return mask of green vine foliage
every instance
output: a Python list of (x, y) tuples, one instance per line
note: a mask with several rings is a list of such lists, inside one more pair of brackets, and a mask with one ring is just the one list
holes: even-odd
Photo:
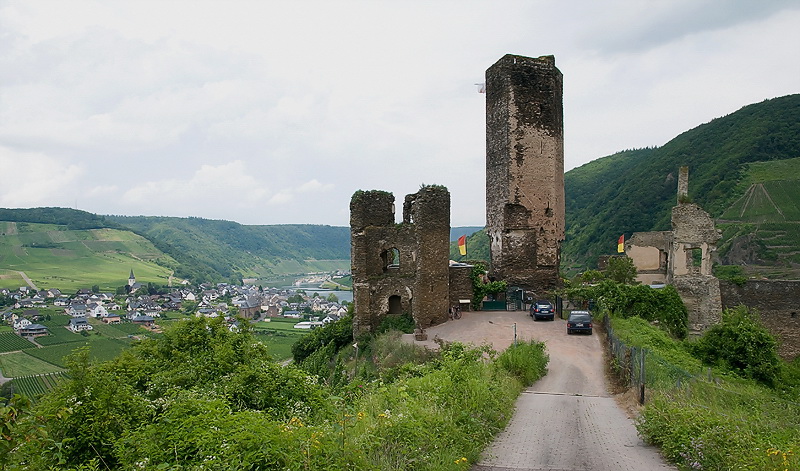
[(480, 309), (482, 301), (486, 296), (491, 294), (494, 295), (508, 291), (508, 286), (506, 281), (495, 281), (483, 282), (483, 276), (486, 272), (486, 267), (483, 263), (479, 262), (474, 264), (473, 268), (470, 274), (470, 278), (472, 282), (473, 289), (472, 308), (476, 310)]
[(623, 284), (610, 280), (604, 280), (595, 286), (579, 286), (565, 290), (565, 297), (577, 302), (593, 300), (598, 304), (603, 311), (622, 318), (639, 317), (651, 322), (657, 323), (671, 335), (679, 339), (685, 338), (688, 331), (688, 316), (687, 311), (677, 291), (671, 286), (655, 289), (645, 285), (631, 285)]

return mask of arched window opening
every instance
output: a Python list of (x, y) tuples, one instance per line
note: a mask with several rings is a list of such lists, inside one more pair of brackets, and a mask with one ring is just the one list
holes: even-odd
[(382, 264), (384, 274), (390, 270), (395, 270), (399, 269), (400, 261), (400, 256), (398, 248), (393, 248), (385, 250), (381, 253)]
[(397, 295), (391, 295), (388, 300), (388, 314), (402, 314), (402, 306), (401, 297)]

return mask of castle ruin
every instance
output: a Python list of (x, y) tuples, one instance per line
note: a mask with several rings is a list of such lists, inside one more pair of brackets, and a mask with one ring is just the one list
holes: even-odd
[(559, 286), (560, 244), (565, 238), (565, 224), (562, 75), (556, 67), (553, 55), (534, 58), (506, 54), (486, 71), (486, 214), (491, 256), (491, 276), (540, 295)]
[(718, 323), (721, 317), (722, 305), (719, 280), (712, 274), (712, 258), (721, 235), (709, 214), (696, 204), (689, 202), (688, 193), (688, 167), (679, 168), (677, 203), (672, 209), (671, 219), (672, 231), (634, 233), (625, 245), (625, 251), (632, 260), (637, 269), (637, 281), (649, 284), (665, 283), (673, 285), (680, 295), (687, 309), (690, 335), (698, 335), (712, 325)]
[[(486, 71), (487, 149), (486, 167), (487, 209), (487, 230), (490, 240), (492, 276), (516, 287), (541, 295), (559, 286), (560, 243), (564, 240), (565, 212), (564, 203), (562, 73), (556, 68), (554, 56), (533, 58), (507, 54)], [(351, 260), (355, 308), (354, 335), (374, 331), (386, 316), (411, 313), (419, 330), (448, 320), (448, 307), (465, 304), (472, 297), (469, 265), (449, 266), (450, 195), (446, 187), (425, 186), (404, 199), (402, 224), (395, 224), (394, 195), (384, 191), (357, 191), (351, 199)]]
[(384, 191), (358, 191), (351, 197), (351, 262), (355, 308), (354, 323), (354, 334), (373, 332), (385, 316), (411, 313), (418, 330), (447, 321), (450, 302), (449, 238), (450, 234), (450, 193), (443, 186), (424, 186), (417, 193), (406, 195), (403, 206), (403, 223), (395, 224), (394, 195)]

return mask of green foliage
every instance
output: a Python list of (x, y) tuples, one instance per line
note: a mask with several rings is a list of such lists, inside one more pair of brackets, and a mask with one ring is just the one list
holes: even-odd
[(537, 380), (546, 374), (549, 357), (545, 352), (547, 347), (543, 342), (529, 341), (523, 341), (511, 346), (501, 353), (497, 359), (497, 365), (516, 377), (520, 381), (522, 385), (526, 387), (531, 385)]
[(659, 446), (662, 454), (680, 469), (728, 469), (775, 470), (798, 469), (800, 462), (790, 451), (800, 448), (800, 403), (795, 385), (800, 384), (800, 362), (796, 365), (786, 365), (780, 390), (769, 388), (751, 380), (744, 380), (728, 375), (726, 368), (713, 370), (717, 377), (711, 378), (712, 371), (691, 355), (692, 343), (675, 340), (641, 318), (617, 319), (612, 320), (613, 332), (627, 344), (646, 349), (647, 402), (637, 421), (638, 432), (647, 442)]
[(666, 332), (679, 339), (685, 338), (688, 331), (688, 313), (679, 295), (673, 286), (669, 285), (663, 288), (654, 289), (646, 285), (631, 285), (621, 284), (611, 280), (605, 280), (594, 286), (580, 286), (566, 289), (564, 293), (567, 298), (579, 302), (593, 300), (597, 302), (603, 310), (621, 318), (639, 317), (645, 320), (658, 323)]
[(758, 321), (756, 315), (750, 313), (744, 305), (733, 309), (724, 311), (721, 322), (708, 329), (698, 341), (692, 344), (692, 352), (706, 364), (728, 370), (742, 377), (755, 380), (769, 386), (775, 385), (781, 373), (776, 340)]
[(407, 313), (396, 315), (386, 315), (381, 321), (377, 329), (376, 334), (380, 334), (392, 330), (398, 331), (409, 334), (414, 332), (416, 325), (412, 316)]
[(714, 275), (721, 280), (729, 281), (739, 286), (743, 286), (747, 282), (747, 278), (741, 266), (737, 265), (720, 265), (716, 264), (713, 268)]
[(723, 388), (705, 382), (693, 382), (691, 387), (670, 392), (655, 392), (639, 418), (637, 427), (642, 437), (650, 443), (659, 446), (662, 454), (671, 462), (682, 465), (682, 469), (723, 469), (784, 470), (800, 468), (800, 459), (792, 453), (800, 444), (800, 409), (795, 404), (778, 401), (756, 388), (743, 385), (725, 384)]
[(594, 284), (601, 281), (605, 279), (606, 277), (604, 273), (598, 270), (594, 270), (590, 269), (585, 271), (576, 277), (576, 282), (579, 283)]
[(0, 208), (0, 221), (7, 221), (27, 223), (33, 223), (63, 225), (66, 230), (80, 230), (110, 228), (119, 229), (120, 226), (102, 216), (97, 215), (83, 211), (68, 208), (40, 207), (41, 208), (21, 209), (10, 209)]
[[(22, 462), (28, 462), (35, 470), (57, 465), (82, 466), (95, 457), (112, 469), (155, 456), (162, 456), (171, 465), (196, 466), (212, 454), (231, 458), (220, 441), (205, 455), (192, 445), (210, 429), (204, 419), (213, 424), (215, 411), (224, 411), (225, 417), (238, 418), (239, 423), (223, 421), (228, 428), (214, 436), (230, 437), (253, 417), (260, 417), (274, 425), (295, 418), (303, 421), (330, 417), (330, 410), (324, 394), (305, 373), (290, 366), (284, 367), (272, 361), (262, 344), (254, 341), (246, 327), (239, 333), (231, 333), (222, 319), (193, 318), (173, 325), (158, 339), (143, 341), (111, 362), (92, 364), (87, 349), (80, 350), (68, 359), (69, 377), (55, 392), (44, 396), (35, 409), (36, 422), (49, 439), (31, 441), (22, 446), (16, 456)], [(179, 456), (166, 452), (156, 453), (156, 448), (163, 448), (164, 441), (153, 441), (153, 437), (169, 437), (174, 434), (197, 437), (183, 445)], [(187, 417), (187, 411), (197, 412)]]
[(334, 344), (336, 350), (337, 350), (353, 341), (353, 335), (352, 312), (350, 314), (336, 321), (314, 330), (300, 339), (293, 345), (292, 350), (293, 357), (296, 362), (302, 362), (315, 351), (326, 346), (330, 343)]
[[(240, 277), (242, 272), (251, 272), (265, 276), (275, 273), (292, 273), (330, 270), (334, 266), (322, 260), (340, 260), (338, 266), (349, 266), (349, 228), (315, 225), (248, 226), (229, 221), (209, 220), (200, 218), (130, 217), (113, 216), (111, 220), (149, 238), (159, 249), (181, 262), (175, 271), (178, 276), (205, 281), (221, 281)], [(284, 264), (290, 258), (292, 264)]]
[(605, 277), (618, 283), (629, 284), (634, 284), (636, 279), (637, 271), (632, 259), (626, 256), (615, 256), (609, 258), (607, 266), (605, 270)]
[(473, 263), (473, 268), (470, 274), (470, 278), (472, 282), (473, 289), (472, 308), (479, 311), (483, 299), (488, 295), (495, 295), (506, 292), (508, 288), (506, 281), (489, 281), (485, 278), (486, 268), (484, 264), (480, 262)]

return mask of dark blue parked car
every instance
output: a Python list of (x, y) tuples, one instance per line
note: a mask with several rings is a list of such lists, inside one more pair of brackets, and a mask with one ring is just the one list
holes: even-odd
[(553, 304), (548, 301), (544, 300), (540, 300), (531, 305), (530, 312), (531, 317), (535, 320), (546, 319), (550, 320), (554, 320), (554, 308)]
[(585, 332), (591, 335), (592, 333), (592, 319), (591, 314), (587, 311), (572, 311), (569, 316), (567, 322), (567, 334), (570, 334), (580, 332)]

